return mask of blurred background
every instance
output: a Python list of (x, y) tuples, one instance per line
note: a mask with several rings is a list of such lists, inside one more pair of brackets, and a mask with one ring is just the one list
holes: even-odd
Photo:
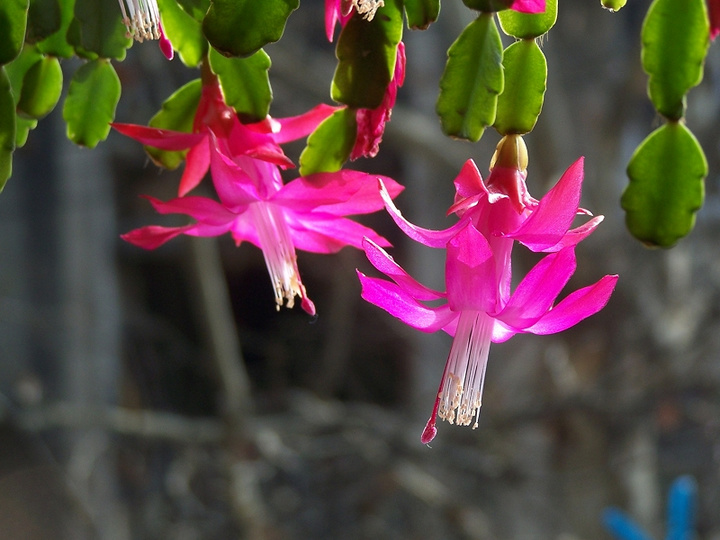
[[(151, 253), (122, 242), (118, 235), (141, 225), (178, 223), (156, 215), (141, 193), (167, 200), (175, 195), (179, 172), (159, 171), (138, 143), (114, 133), (94, 150), (77, 148), (66, 140), (60, 108), (42, 122), (16, 156), (15, 171), (0, 200), (0, 532), (7, 539), (478, 539), (605, 539), (600, 513), (609, 504), (624, 509), (658, 538), (664, 537), (665, 493), (678, 474), (692, 474), (699, 484), (698, 538), (720, 540), (720, 244), (719, 152), (720, 54), (711, 46), (703, 84), (690, 92), (687, 123), (703, 144), (710, 166), (706, 200), (693, 233), (670, 251), (648, 250), (628, 235), (619, 203), (630, 153), (660, 122), (645, 95), (646, 78), (640, 67), (639, 32), (649, 1), (635, 0), (613, 15), (594, 0), (561, 2), (557, 25), (542, 42), (549, 66), (549, 88), (540, 121), (529, 137), (529, 191), (539, 199), (580, 155), (586, 156), (583, 206), (607, 219), (580, 247), (572, 289), (589, 284), (610, 272), (621, 276), (608, 308), (567, 332), (551, 336), (519, 336), (491, 349), (480, 427), (475, 431), (442, 423), (430, 449), (420, 443), (450, 344), (449, 336), (417, 333), (360, 299), (355, 267), (374, 274), (362, 253), (347, 248), (333, 257), (299, 253), (300, 272), (319, 313), (314, 320), (299, 309), (277, 311), (261, 252), (249, 244), (236, 248), (228, 236), (214, 240), (176, 239)], [(406, 32), (408, 74), (378, 157), (348, 166), (394, 177), (407, 188), (396, 202), (410, 221), (441, 229), (454, 222), (444, 215), (454, 196), (452, 182), (465, 160), (473, 157), (485, 176), (498, 136), (490, 129), (476, 145), (443, 137), (433, 109), (448, 47), (473, 15), (457, 0), (445, 0), (438, 22), (424, 32)], [(307, 0), (290, 17), (284, 39), (266, 49), (272, 58), (273, 116), (294, 115), (329, 99), (335, 48), (324, 39), (323, 2)], [(117, 121), (145, 124), (171, 92), (198, 74), (164, 58), (155, 43), (135, 44), (117, 68), (124, 86)], [(362, 219), (392, 241), (395, 259), (428, 286), (443, 288), (443, 254), (407, 241), (385, 214)], [(525, 270), (534, 262), (517, 249), (516, 268)], [(303, 144), (286, 149), (296, 161)]]

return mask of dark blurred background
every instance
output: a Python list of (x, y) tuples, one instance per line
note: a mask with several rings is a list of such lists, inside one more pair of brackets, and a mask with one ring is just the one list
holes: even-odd
[[(639, 142), (661, 122), (645, 97), (646, 78), (640, 67), (639, 29), (649, 1), (635, 0), (613, 15), (594, 0), (561, 2), (558, 24), (542, 42), (549, 64), (549, 90), (538, 126), (526, 139), (530, 151), (529, 190), (539, 198), (580, 155), (586, 156), (583, 206), (607, 219), (580, 247), (573, 289), (615, 272), (622, 277), (607, 309), (567, 332), (547, 337), (521, 336), (491, 349), (481, 426), (475, 431), (443, 423), (431, 448), (419, 444), (450, 344), (449, 336), (417, 333), (360, 299), (355, 267), (372, 272), (362, 253), (347, 248), (333, 257), (299, 253), (299, 267), (319, 316), (314, 320), (298, 309), (276, 311), (261, 252), (249, 244), (236, 248), (229, 237), (200, 241), (181, 237), (150, 253), (120, 241), (119, 234), (142, 225), (174, 223), (156, 215), (139, 193), (165, 199), (175, 196), (179, 172), (159, 172), (136, 142), (114, 133), (94, 151), (75, 147), (66, 140), (60, 109), (42, 121), (16, 156), (15, 172), (0, 199), (0, 537), (11, 539), (479, 539), (603, 540), (600, 513), (610, 504), (624, 509), (660, 538), (668, 484), (679, 474), (692, 474), (699, 484), (698, 538), (720, 540), (720, 245), (719, 151), (720, 57), (712, 46), (703, 84), (690, 93), (687, 123), (704, 145), (710, 166), (706, 202), (693, 233), (671, 251), (648, 250), (628, 236), (619, 204), (628, 158)], [(439, 21), (424, 32), (406, 32), (408, 74), (378, 157), (349, 166), (392, 176), (407, 187), (396, 203), (412, 222), (442, 229), (453, 222), (444, 215), (453, 198), (452, 180), (470, 156), (485, 175), (498, 136), (490, 129), (476, 145), (443, 137), (433, 110), (447, 48), (473, 15), (457, 0), (445, 0)], [(272, 58), (273, 116), (295, 115), (328, 100), (335, 50), (324, 38), (323, 2), (307, 0), (291, 15), (284, 39), (266, 49)], [(144, 125), (170, 93), (198, 74), (164, 58), (154, 43), (135, 44), (117, 69), (124, 84), (116, 119)], [(409, 242), (381, 212), (363, 219), (394, 242), (394, 258), (430, 287), (443, 288), (443, 254)], [(518, 271), (533, 263), (517, 249)], [(286, 150), (295, 161), (303, 145)]]

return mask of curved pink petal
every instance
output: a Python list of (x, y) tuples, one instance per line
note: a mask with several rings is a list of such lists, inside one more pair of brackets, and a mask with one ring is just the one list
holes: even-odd
[(231, 210), (238, 208), (245, 208), (250, 202), (261, 200), (261, 197), (256, 188), (251, 178), (236, 163), (226, 156), (215, 149), (210, 152), (210, 159), (212, 174), (213, 184), (222, 203)]
[(472, 159), (468, 159), (464, 164), (454, 181), (457, 195), (460, 198), (464, 198), (473, 197), (483, 193), (488, 194), (488, 190), (484, 183), (481, 173)]
[(273, 137), (276, 143), (281, 144), (299, 139), (305, 137), (314, 131), (317, 126), (336, 111), (344, 107), (319, 104), (305, 113), (296, 116), (284, 118), (274, 119), (280, 126), (279, 131), (273, 133)]
[(487, 240), (470, 222), (466, 222), (466, 226), (460, 231), (448, 242), (446, 264), (446, 280), (448, 303), (452, 311), (473, 310), (491, 313), (495, 310), (498, 296), (498, 286), (496, 268), (496, 261), (492, 250)]
[(345, 246), (349, 246), (361, 249), (363, 237), (370, 237), (378, 244), (389, 246), (389, 242), (370, 228), (351, 220), (326, 214), (294, 214), (289, 212), (285, 218), (291, 230), (293, 242), (297, 248), (306, 251), (318, 253), (335, 253)]
[(170, 240), (181, 234), (206, 237), (217, 236), (226, 233), (229, 229), (230, 224), (219, 226), (207, 226), (199, 224), (191, 224), (186, 226), (176, 227), (148, 226), (133, 230), (125, 234), (121, 235), (122, 239), (137, 246), (150, 250), (155, 249)]
[(618, 279), (618, 275), (607, 275), (593, 285), (580, 289), (570, 294), (531, 327), (525, 329), (526, 332), (541, 335), (557, 333), (573, 326), (584, 319), (600, 311), (607, 303), (614, 289)]
[(339, 19), (340, 3), (341, 0), (325, 0), (325, 26), (326, 36), (329, 42), (333, 41), (335, 26)]
[(575, 250), (571, 247), (546, 256), (532, 268), (519, 284), (507, 304), (495, 317), (506, 324), (516, 329), (520, 330), (533, 325), (550, 310), (554, 301), (565, 286), (576, 269)]
[(153, 206), (156, 211), (161, 214), (185, 214), (205, 224), (218, 226), (229, 223), (236, 218), (236, 213), (229, 211), (226, 207), (215, 201), (209, 198), (192, 196), (178, 198), (165, 202), (146, 196)]
[(546, 0), (514, 0), (510, 7), (510, 9), (523, 13), (543, 13), (546, 8)]
[(386, 311), (390, 314), (412, 327), (425, 332), (434, 332), (448, 326), (453, 319), (460, 315), (451, 311), (447, 305), (431, 308), (418, 302), (396, 284), (382, 279), (368, 277), (358, 270), (357, 273), (362, 285), (362, 298)]
[(209, 168), (210, 158), (209, 142), (204, 141), (191, 148), (186, 157), (185, 167), (179, 184), (178, 195), (183, 196), (199, 185)]
[[(576, 228), (572, 229), (556, 244), (549, 248), (539, 249), (540, 246), (527, 246), (532, 250), (538, 252), (555, 252), (565, 248), (577, 245), (581, 241), (590, 235), (604, 219), (604, 216), (596, 216), (584, 224)], [(538, 249), (531, 249), (534, 247)]]
[(271, 134), (257, 131), (240, 123), (234, 116), (229, 138), (223, 140), (222, 133), (214, 133), (214, 143), (220, 152), (225, 153), (232, 157), (240, 155), (245, 155), (286, 168), (293, 168), (294, 164), (284, 153)]
[(405, 188), (390, 178), (374, 175), (352, 170), (341, 170), (333, 173), (318, 173), (295, 179), (284, 186), (273, 198), (273, 202), (290, 207), (297, 211), (309, 211), (317, 208), (324, 213), (335, 215), (348, 215), (369, 213), (377, 211), (383, 208), (384, 204), (377, 187), (377, 180), (382, 180), (385, 184), (391, 198), (396, 196)]
[(446, 294), (429, 288), (420, 283), (409, 275), (403, 268), (399, 266), (389, 254), (369, 238), (363, 239), (363, 248), (368, 259), (375, 268), (389, 277), (404, 290), (417, 300), (422, 301), (432, 301), (446, 298)]
[(143, 144), (164, 150), (172, 150), (170, 151), (184, 150), (194, 146), (204, 139), (207, 135), (200, 133), (187, 133), (149, 127), (131, 124), (115, 123), (111, 123), (111, 126), (120, 133), (134, 139)]
[(447, 229), (438, 231), (422, 228), (411, 223), (404, 218), (401, 212), (394, 204), (382, 181), (383, 180), (379, 180), (380, 190), (386, 209), (399, 228), (410, 238), (429, 247), (440, 248), (444, 248), (449, 240), (460, 230), (468, 224), (467, 220), (462, 220)]
[(583, 158), (581, 157), (567, 169), (558, 182), (538, 203), (537, 207), (518, 229), (506, 236), (521, 242), (534, 251), (541, 251), (557, 244), (568, 231), (577, 213), (581, 192), (583, 177)]

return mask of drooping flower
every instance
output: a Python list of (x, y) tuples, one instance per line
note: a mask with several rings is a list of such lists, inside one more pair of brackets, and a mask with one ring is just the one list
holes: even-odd
[(355, 143), (350, 155), (350, 159), (354, 160), (360, 157), (373, 157), (377, 155), (384, 131), (386, 123), (390, 121), (398, 90), (404, 83), (406, 58), (404, 43), (400, 42), (397, 49), (396, 63), (393, 77), (389, 84), (382, 102), (376, 109), (359, 108), (356, 113), (357, 131)]
[[(165, 202), (150, 198), (152, 205), (160, 214), (185, 214), (195, 219), (194, 223), (178, 227), (147, 226), (123, 235), (123, 239), (146, 249), (153, 249), (181, 234), (207, 237), (230, 233), (237, 244), (247, 241), (262, 249), (274, 289), (278, 309), (284, 304), (293, 308), (295, 296), (300, 296), (303, 309), (311, 315), (315, 315), (315, 308), (302, 283), (297, 266), (296, 249), (319, 253), (334, 253), (346, 245), (361, 248), (363, 236), (387, 246), (387, 241), (372, 230), (343, 216), (375, 212), (383, 207), (374, 179), (365, 173), (343, 170), (333, 173), (321, 173), (298, 178), (284, 185), (277, 164), (241, 154), (232, 158), (218, 149), (214, 142), (211, 152), (212, 178), (220, 201), (194, 196), (182, 197)], [(403, 188), (390, 178), (383, 177), (391, 196), (396, 196)]]
[(139, 42), (146, 40), (159, 40), (160, 49), (166, 57), (170, 60), (174, 57), (174, 53), (172, 45), (164, 33), (161, 22), (160, 15), (156, 0), (118, 0), (123, 18), (123, 22), (127, 29), (127, 36)]
[[(681, 476), (672, 483), (668, 495), (666, 540), (689, 540), (695, 537), (694, 518), (697, 494), (697, 484), (691, 476)], [(653, 537), (632, 519), (623, 512), (615, 508), (607, 508), (603, 514), (603, 522), (607, 530), (618, 540), (653, 540)]]
[(210, 145), (214, 141), (232, 155), (242, 154), (272, 162), (284, 168), (294, 166), (293, 162), (286, 156), (279, 145), (308, 135), (314, 128), (338, 108), (322, 104), (301, 115), (283, 119), (268, 119), (255, 124), (242, 124), (233, 109), (225, 103), (217, 78), (212, 76), (203, 85), (200, 101), (194, 118), (192, 134), (131, 124), (113, 123), (113, 129), (146, 145), (165, 150), (188, 150), (186, 162), (179, 186), (178, 195), (184, 196), (197, 186), (208, 171), (210, 162)]
[(328, 41), (332, 42), (335, 26), (339, 21), (342, 27), (352, 15), (353, 9), (367, 20), (371, 21), (379, 8), (384, 6), (384, 0), (325, 0), (325, 24)]
[[(578, 208), (582, 178), (582, 159), (569, 168), (552, 190), (538, 202), (526, 190), (522, 148), (516, 135), (501, 140), (487, 185), (483, 181), (473, 162), (468, 161), (456, 180), (456, 202), (450, 210), (461, 217), (456, 224), (441, 232), (418, 227), (405, 220), (381, 187), (386, 207), (395, 221), (409, 237), (427, 246), (446, 249), (445, 292), (429, 289), (412, 278), (379, 246), (369, 240), (365, 241), (365, 252), (372, 265), (393, 281), (369, 277), (359, 272), (363, 298), (417, 329), (430, 333), (442, 329), (454, 337), (431, 416), (421, 437), (423, 443), (431, 442), (436, 433), (436, 417), (462, 425), (477, 425), (490, 343), (505, 341), (517, 333), (552, 334), (566, 329), (604, 308), (615, 286), (618, 276), (605, 276), (593, 285), (575, 291), (555, 305), (555, 300), (574, 272), (576, 264), (574, 247), (599, 224), (601, 217), (594, 218), (578, 228), (570, 229), (574, 216), (588, 212)], [(511, 293), (511, 251), (515, 240), (535, 251), (549, 253), (529, 272)]]

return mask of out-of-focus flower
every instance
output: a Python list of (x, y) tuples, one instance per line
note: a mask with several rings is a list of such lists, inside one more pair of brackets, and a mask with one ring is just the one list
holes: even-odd
[[(549, 193), (539, 201), (529, 196), (525, 183), (527, 158), (520, 136), (507, 136), (498, 146), (491, 173), (486, 186), (472, 161), (468, 161), (456, 180), (456, 202), (449, 210), (461, 216), (457, 224), (443, 231), (434, 231), (415, 226), (404, 219), (381, 185), (386, 207), (395, 221), (409, 237), (427, 246), (446, 249), (445, 292), (434, 291), (417, 282), (381, 248), (370, 240), (365, 240), (365, 253), (374, 267), (388, 276), (392, 281), (369, 277), (358, 271), (364, 299), (384, 309), (407, 324), (425, 332), (433, 332), (442, 329), (454, 337), (431, 416), (421, 438), (423, 443), (431, 442), (436, 433), (436, 417), (462, 425), (477, 425), (490, 342), (504, 342), (517, 333), (551, 334), (567, 329), (603, 308), (615, 287), (617, 276), (607, 275), (593, 285), (575, 291), (555, 305), (555, 300), (574, 272), (576, 264), (574, 246), (593, 231), (602, 218), (595, 218), (575, 229), (570, 229), (574, 216), (588, 212), (578, 208), (583, 173), (581, 160), (573, 164)], [(511, 293), (511, 251), (515, 240), (535, 251), (548, 253), (520, 282)]]
[(332, 43), (335, 26), (339, 21), (342, 27), (352, 15), (353, 9), (367, 20), (371, 21), (379, 8), (384, 6), (384, 0), (325, 0), (325, 22), (326, 34), (329, 41)]
[[(695, 480), (689, 476), (681, 476), (672, 483), (668, 495), (668, 502), (666, 540), (691, 540), (694, 536), (694, 517), (697, 494), (697, 486)], [(603, 512), (603, 523), (606, 529), (618, 540), (653, 540), (653, 537), (631, 518), (619, 509), (609, 508)]]
[[(362, 237), (369, 237), (383, 245), (388, 245), (387, 241), (372, 230), (343, 216), (375, 212), (384, 206), (376, 187), (376, 178), (357, 171), (343, 170), (333, 173), (321, 173), (298, 178), (284, 185), (277, 164), (243, 155), (231, 157), (218, 150), (214, 142), (211, 154), (212, 178), (220, 201), (194, 196), (182, 197), (165, 202), (150, 198), (152, 205), (160, 214), (185, 214), (195, 219), (194, 223), (178, 227), (147, 226), (123, 235), (123, 239), (146, 249), (153, 249), (181, 234), (208, 237), (230, 232), (237, 245), (246, 240), (262, 249), (274, 289), (278, 309), (284, 304), (293, 308), (295, 296), (300, 296), (303, 309), (311, 315), (315, 315), (315, 307), (308, 297), (297, 268), (296, 249), (319, 253), (333, 253), (345, 246), (362, 247)], [(396, 196), (403, 188), (393, 180), (382, 176), (383, 182), (389, 185), (390, 196)]]
[(127, 35), (137, 41), (142, 42), (145, 40), (159, 40), (159, 46), (164, 55), (170, 60), (174, 57), (174, 53), (172, 45), (164, 33), (160, 19), (160, 15), (156, 0), (118, 0), (123, 17), (123, 22), (127, 29)]

